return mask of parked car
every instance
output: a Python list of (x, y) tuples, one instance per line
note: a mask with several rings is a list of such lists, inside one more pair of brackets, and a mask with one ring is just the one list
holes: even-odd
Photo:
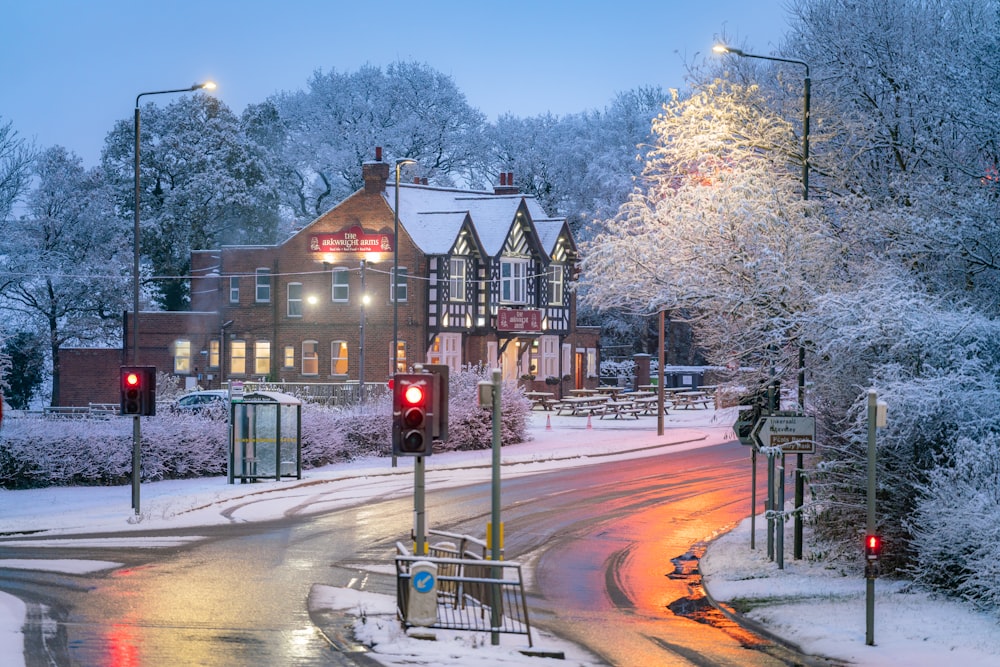
[(228, 390), (203, 390), (189, 393), (177, 399), (171, 407), (173, 412), (191, 414), (206, 414), (210, 416), (219, 416), (223, 418), (228, 417), (229, 395)]

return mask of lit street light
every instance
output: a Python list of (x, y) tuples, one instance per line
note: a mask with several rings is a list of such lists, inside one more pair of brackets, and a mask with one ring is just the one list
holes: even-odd
[[(134, 215), (133, 264), (132, 277), (133, 281), (132, 358), (133, 365), (139, 365), (139, 328), (138, 321), (139, 299), (140, 229), (140, 99), (144, 96), (195, 91), (201, 89), (215, 89), (216, 83), (208, 81), (185, 88), (145, 92), (136, 95), (134, 114)], [(141, 440), (139, 415), (133, 415), (132, 490), (132, 506), (136, 515), (140, 514), (140, 444)], [(225, 341), (220, 340), (220, 348)]]

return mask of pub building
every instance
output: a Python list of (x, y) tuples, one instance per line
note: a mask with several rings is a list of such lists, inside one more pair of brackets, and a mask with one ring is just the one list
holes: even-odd
[[(534, 197), (517, 192), (512, 173), (502, 173), (494, 191), (477, 191), (389, 181), (390, 167), (377, 148), (375, 160), (361, 165), (365, 186), (279, 244), (264, 246), (225, 246), (191, 252), (191, 312), (139, 312), (140, 362), (180, 377), (185, 388), (221, 388), (234, 381), (385, 383), (393, 372), (408, 372), (417, 363), (447, 364), (453, 373), (470, 364), (502, 369), (504, 379), (522, 380), (526, 387), (561, 393), (598, 384), (598, 327), (577, 327), (575, 292), (568, 288), (578, 260), (577, 248), (566, 219), (549, 217)], [(131, 313), (126, 313), (122, 349), (115, 358), (94, 364), (96, 350), (70, 350), (64, 373), (64, 396), (86, 395), (79, 376), (131, 360)], [(117, 400), (117, 368), (111, 380), (109, 401)], [(85, 404), (101, 384), (91, 376)]]

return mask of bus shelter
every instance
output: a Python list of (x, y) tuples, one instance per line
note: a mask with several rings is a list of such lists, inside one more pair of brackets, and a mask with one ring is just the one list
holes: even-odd
[(273, 479), (279, 482), (282, 477), (301, 478), (301, 401), (293, 396), (279, 392), (257, 391), (233, 399), (231, 404), (230, 425), (230, 442), (228, 466), (228, 481), (231, 485), (238, 478), (242, 483), (261, 479)]

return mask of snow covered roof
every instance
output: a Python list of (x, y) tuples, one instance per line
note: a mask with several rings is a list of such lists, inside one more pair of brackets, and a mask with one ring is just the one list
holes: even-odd
[[(407, 231), (421, 250), (428, 254), (444, 254), (450, 251), (466, 219), (470, 220), (487, 255), (496, 256), (501, 252), (519, 208), (523, 204), (536, 227), (544, 249), (551, 251), (564, 224), (564, 219), (552, 219), (533, 196), (521, 194), (497, 194), (486, 191), (472, 191), (402, 183), (399, 186), (399, 214), (400, 226)], [(394, 185), (390, 182), (383, 194), (392, 209), (395, 197)]]

